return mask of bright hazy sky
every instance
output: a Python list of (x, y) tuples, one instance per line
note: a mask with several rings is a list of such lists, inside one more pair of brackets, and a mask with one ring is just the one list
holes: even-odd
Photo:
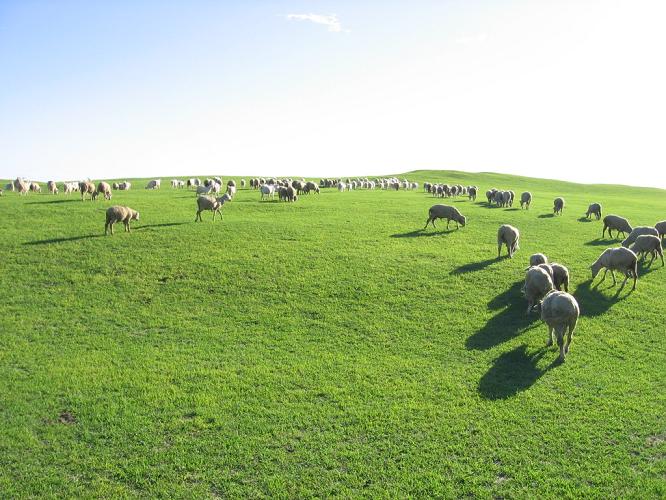
[(390, 174), (416, 169), (451, 169), (504, 172), (587, 182), (605, 182), (666, 187), (666, 0), (378, 1), (96, 1), (0, 0), (0, 177), (25, 176), (36, 180), (187, 175), (292, 175), (315, 176)]

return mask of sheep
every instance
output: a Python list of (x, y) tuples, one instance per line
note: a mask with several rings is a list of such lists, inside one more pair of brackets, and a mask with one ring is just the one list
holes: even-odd
[(592, 280), (597, 276), (601, 268), (605, 269), (603, 277), (599, 283), (604, 281), (608, 270), (610, 270), (613, 280), (613, 285), (616, 285), (614, 270), (622, 271), (625, 275), (625, 279), (620, 289), (621, 290), (625, 285), (630, 275), (633, 277), (633, 284), (632, 291), (636, 289), (637, 275), (637, 255), (631, 250), (625, 247), (607, 248), (591, 266)]
[(85, 195), (88, 194), (92, 202), (93, 198), (94, 200), (95, 186), (92, 182), (87, 181), (79, 182), (79, 189), (81, 196), (82, 201), (84, 201)]
[(104, 182), (99, 182), (97, 188), (97, 189), (92, 195), (93, 199), (96, 199), (99, 194), (103, 194), (105, 200), (111, 200), (112, 196), (111, 186), (108, 183)]
[(562, 286), (567, 293), (570, 280), (569, 272), (567, 267), (563, 265), (556, 263), (551, 263), (550, 266), (552, 270), (552, 275), (553, 281), (555, 288), (559, 291)]
[(27, 195), (28, 191), (29, 191), (30, 187), (29, 183), (20, 178), (17, 178), (13, 183), (15, 190), (18, 191), (20, 195)]
[(512, 207), (514, 201), (515, 195), (514, 191), (510, 190), (508, 192), (510, 196), (509, 202), (509, 206)]
[(222, 197), (217, 197), (216, 200), (221, 205), (232, 200), (231, 196), (227, 193), (226, 193), (221, 196)]
[(659, 237), (662, 239), (666, 233), (666, 221), (660, 221), (655, 224), (655, 228), (657, 229)]
[(507, 225), (502, 225), (498, 230), (497, 236), (498, 250), (498, 258), (500, 258), (502, 245), (506, 245), (509, 258), (511, 259), (515, 251), (519, 249), (519, 230), (513, 226)]
[[(227, 186), (230, 187), (236, 187), (236, 184), (234, 180), (230, 180), (227, 182)], [(222, 184), (222, 182), (219, 183)]]
[(536, 253), (536, 254), (531, 255), (529, 261), (529, 267), (537, 266), (540, 264), (548, 264), (548, 259), (544, 254), (540, 253)]
[(648, 265), (649, 267), (657, 256), (660, 256), (662, 263), (662, 268), (664, 265), (664, 258), (661, 246), (661, 240), (658, 236), (651, 235), (642, 235), (638, 236), (633, 244), (630, 248), (634, 253), (641, 256), (641, 260), (644, 260), (647, 253), (650, 252), (652, 257)]
[(586, 214), (585, 213), (586, 218), (590, 218), (591, 215), (595, 215), (595, 216), (597, 220), (601, 219), (602, 213), (602, 208), (600, 204), (598, 203), (593, 203), (588, 206), (588, 208)]
[(65, 182), (63, 185), (65, 194), (70, 194), (75, 190), (74, 187), (75, 183), (69, 182)]
[(455, 220), (457, 229), (459, 229), (459, 223), (464, 227), (466, 224), (466, 217), (461, 214), (455, 207), (437, 204), (432, 206), (429, 210), (429, 215), (423, 230), (427, 229), (429, 223), (432, 223), (433, 228), (435, 228), (435, 219), (441, 218), (442, 219), (447, 219), (447, 229), (449, 228), (450, 220)]
[(563, 210), (565, 203), (563, 198), (559, 197), (554, 199), (554, 204), (553, 211), (555, 215), (559, 214), (562, 215)]
[(160, 189), (161, 181), (161, 179), (155, 179), (150, 181), (149, 181), (145, 188), (146, 189)]
[(35, 192), (40, 193), (41, 191), (41, 187), (38, 183), (34, 182), (31, 182), (29, 185), (29, 190)]
[(130, 220), (139, 220), (139, 212), (125, 206), (111, 206), (106, 211), (105, 234), (106, 236), (108, 233), (108, 228), (113, 236), (113, 224), (123, 221), (125, 227), (125, 231), (130, 232)]
[(245, 188), (246, 186), (246, 181), (245, 179), (241, 179), (240, 182), (240, 186), (241, 188)]
[(275, 192), (275, 188), (273, 185), (265, 184), (260, 187), (261, 197), (262, 200), (269, 197), (273, 199), (274, 197)]
[(496, 190), (494, 189), (490, 189), (486, 191), (487, 203), (490, 205), (492, 203)]
[[(228, 184), (227, 187), (227, 192), (230, 196), (232, 198), (235, 196), (236, 192), (236, 186), (234, 185)], [(232, 182), (234, 181), (229, 181)]]
[[(564, 362), (566, 354), (568, 353), (572, 338), (580, 312), (578, 304), (574, 297), (566, 292), (556, 291), (552, 291), (546, 295), (541, 304), (541, 318), (546, 324), (548, 328), (548, 339), (547, 346), (553, 346), (553, 332), (555, 334), (560, 351), (559, 361)], [(565, 344), (564, 337), (568, 329), (567, 339)]]
[(212, 192), (214, 188), (212, 184), (211, 184), (207, 186), (203, 185), (197, 186), (195, 193), (196, 196), (208, 194)]
[(112, 188), (115, 190), (118, 190), (120, 186), (119, 183), (115, 182), (112, 184)]
[(126, 181), (119, 184), (119, 190), (130, 190), (132, 184), (129, 182)]
[(525, 282), (521, 290), (524, 294), (528, 302), (526, 314), (529, 315), (533, 308), (538, 305), (543, 297), (554, 288), (551, 276), (546, 270), (538, 266), (534, 266), (527, 269)]
[(616, 230), (616, 239), (621, 232), (625, 236), (627, 235), (624, 233), (631, 233), (632, 228), (627, 219), (621, 217), (616, 215), (611, 214), (604, 217), (603, 219), (604, 225), (602, 233), (602, 238), (605, 237), (605, 232), (608, 228), (609, 237), (612, 237), (611, 230), (614, 229)]
[(477, 188), (473, 186), (468, 189), (468, 198), (470, 201), (474, 201), (476, 200), (477, 192)]
[(13, 191), (15, 190), (14, 185), (11, 181), (10, 183), (5, 184), (4, 189), (8, 191)]
[(636, 239), (638, 237), (642, 235), (651, 235), (659, 237), (659, 234), (657, 229), (651, 226), (640, 226), (633, 229), (626, 239), (622, 241), (621, 245), (628, 248)]
[(58, 189), (56, 183), (53, 181), (48, 181), (47, 184), (47, 188), (50, 193), (56, 195), (54, 194), (58, 194)]
[(210, 196), (199, 196), (197, 199), (197, 211), (195, 221), (202, 221), (201, 213), (206, 210), (209, 210), (213, 212), (213, 220), (214, 222), (216, 212), (220, 214), (220, 220), (222, 220), (222, 216), (221, 209), (223, 203), (221, 203), (216, 199)]
[(521, 194), (520, 204), (522, 210), (522, 208), (529, 209), (530, 204), (532, 200), (532, 196), (531, 193), (526, 191)]
[(337, 188), (339, 192), (341, 192), (345, 191), (346, 187), (346, 185), (344, 182), (340, 181), (337, 185)]

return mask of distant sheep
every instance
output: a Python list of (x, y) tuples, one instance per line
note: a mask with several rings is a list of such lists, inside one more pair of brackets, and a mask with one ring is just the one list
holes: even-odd
[(245, 179), (241, 179), (240, 182), (240, 186), (242, 189), (246, 187), (246, 181)]
[(265, 198), (269, 198), (274, 199), (275, 189), (274, 185), (265, 184), (260, 186), (261, 198), (263, 201)]
[(54, 194), (58, 194), (58, 189), (56, 184), (55, 181), (48, 181), (47, 184), (47, 188), (49, 192), (50, 193), (56, 195)]
[[(236, 192), (236, 186), (234, 185), (228, 184), (227, 187), (227, 192), (232, 198), (235, 196)], [(232, 182), (234, 181), (229, 181)]]
[(625, 279), (620, 289), (624, 287), (629, 277), (633, 276), (633, 285), (632, 290), (636, 289), (637, 275), (637, 255), (631, 250), (623, 246), (618, 248), (609, 248), (605, 250), (595, 262), (591, 265), (592, 277), (593, 281), (602, 268), (604, 268), (604, 275), (599, 283), (604, 281), (609, 269), (613, 279), (613, 285), (616, 285), (616, 281), (614, 271), (617, 270), (625, 274)]
[(532, 196), (530, 192), (522, 192), (520, 202), (521, 208), (529, 209), (530, 204), (532, 200)]
[(82, 201), (84, 201), (86, 195), (88, 195), (90, 200), (94, 200), (94, 193), (96, 192), (95, 185), (91, 182), (87, 181), (79, 182), (79, 189), (81, 196)]
[(161, 183), (161, 179), (155, 179), (150, 181), (149, 181), (145, 188), (146, 189), (160, 189)]
[(588, 206), (588, 208), (586, 214), (586, 218), (590, 218), (591, 214), (595, 216), (597, 220), (601, 219), (602, 213), (602, 208), (600, 204), (598, 203), (593, 203)]
[[(546, 295), (541, 304), (541, 318), (546, 324), (548, 328), (548, 339), (547, 346), (553, 345), (553, 341), (554, 333), (560, 350), (559, 361), (564, 362), (569, 349), (580, 312), (578, 304), (575, 298), (571, 295), (565, 292), (557, 291), (552, 291)], [(568, 330), (567, 338), (565, 343), (564, 337)]]
[(630, 249), (638, 256), (641, 256), (641, 260), (644, 260), (647, 253), (649, 252), (652, 257), (648, 265), (649, 267), (657, 256), (659, 256), (662, 262), (662, 266), (664, 266), (664, 258), (661, 244), (661, 240), (658, 236), (651, 235), (641, 235), (637, 237)]
[(557, 198), (556, 199), (555, 197), (553, 210), (555, 215), (559, 214), (562, 215), (565, 204), (564, 199), (560, 197)]
[(605, 235), (606, 229), (608, 229), (609, 237), (612, 237), (611, 230), (616, 230), (616, 237), (618, 237), (620, 232), (625, 236), (633, 230), (627, 219), (616, 215), (608, 215), (603, 218), (604, 225), (602, 233), (602, 239)]
[(29, 185), (29, 190), (35, 192), (40, 193), (41, 191), (41, 187), (38, 183), (34, 182), (31, 182)]
[(497, 236), (498, 252), (498, 258), (500, 258), (502, 245), (506, 245), (509, 258), (512, 258), (513, 254), (519, 249), (519, 230), (511, 225), (502, 225), (498, 230)]
[(27, 194), (29, 190), (30, 186), (27, 182), (20, 178), (18, 178), (13, 181), (14, 189), (21, 195), (27, 195)]
[(130, 182), (124, 181), (126, 182), (119, 183), (119, 190), (130, 190), (130, 189), (132, 185)]
[(622, 246), (628, 248), (636, 239), (638, 237), (642, 235), (651, 235), (659, 237), (658, 231), (655, 227), (649, 226), (640, 226), (633, 229), (626, 239), (621, 242)]
[(536, 254), (531, 255), (529, 259), (529, 267), (536, 266), (540, 264), (548, 264), (548, 259), (544, 254), (540, 253), (536, 253)]
[(108, 183), (104, 182), (99, 182), (96, 190), (93, 194), (93, 199), (96, 199), (99, 194), (103, 195), (105, 200), (111, 200), (112, 196), (112, 192), (111, 187)]
[(139, 212), (125, 206), (112, 206), (106, 210), (105, 235), (107, 235), (107, 232), (110, 228), (111, 235), (113, 235), (113, 225), (117, 222), (123, 222), (125, 227), (125, 232), (130, 232), (130, 220), (139, 220)]
[(477, 192), (477, 188), (474, 186), (472, 186), (468, 188), (468, 198), (470, 201), (474, 201), (476, 200)]
[(447, 219), (447, 230), (451, 220), (455, 220), (457, 229), (459, 228), (459, 224), (464, 227), (466, 223), (466, 217), (461, 214), (455, 207), (437, 204), (432, 206), (429, 210), (429, 213), (424, 230), (427, 229), (428, 224), (432, 223), (433, 228), (435, 228), (435, 219)]
[(543, 297), (554, 288), (552, 279), (549, 273), (539, 266), (529, 267), (526, 273), (525, 283), (522, 288), (522, 290), (528, 302), (526, 314), (529, 314), (536, 305), (538, 305)]

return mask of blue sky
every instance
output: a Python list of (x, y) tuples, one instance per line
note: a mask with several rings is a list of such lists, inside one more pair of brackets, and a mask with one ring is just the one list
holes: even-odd
[(588, 182), (609, 182), (666, 187), (666, 133), (665, 5), (655, 0), (364, 2), (301, 1), (209, 2), (122, 1), (104, 2), (0, 1), (0, 177), (24, 176), (40, 180), (201, 174), (330, 176), (391, 173), (420, 168), (496, 171)]

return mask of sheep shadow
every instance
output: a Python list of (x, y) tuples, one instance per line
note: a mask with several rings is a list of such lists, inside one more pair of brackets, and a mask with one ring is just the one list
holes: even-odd
[(497, 257), (481, 261), (463, 265), (451, 271), (451, 275), (461, 274), (478, 271), (484, 269), (493, 263), (498, 261)]
[(427, 232), (423, 229), (420, 229), (405, 233), (398, 233), (390, 235), (391, 238), (404, 238), (423, 237), (427, 237), (447, 235), (453, 232), (457, 231), (457, 229), (453, 228), (448, 230), (445, 229), (432, 232)]
[(588, 218), (584, 216), (583, 216), (576, 219), (580, 222), (593, 222), (594, 220), (595, 219)]
[(37, 201), (27, 202), (25, 203), (26, 205), (39, 204), (39, 205), (44, 204), (58, 204), (63, 203), (76, 202), (81, 201), (77, 198), (73, 198), (71, 199), (61, 199), (46, 201)]
[(505, 342), (518, 335), (536, 326), (535, 322), (539, 319), (538, 313), (533, 312), (529, 315), (525, 314), (527, 304), (520, 294), (521, 283), (517, 282), (509, 289), (496, 297), (488, 303), (488, 310), (504, 309), (487, 321), (483, 327), (466, 340), (466, 349), (471, 350), (486, 350)]
[[(612, 284), (612, 278), (607, 276), (606, 281), (610, 280), (610, 285), (600, 290), (598, 281), (593, 285), (593, 280), (590, 279), (578, 286), (576, 290), (573, 294), (580, 306), (581, 310), (581, 315), (593, 317), (598, 316), (605, 313), (614, 305), (629, 296), (632, 292), (627, 293), (621, 297), (620, 283), (617, 286), (617, 292), (611, 297), (606, 296), (602, 291), (614, 288)], [(625, 287), (631, 287), (630, 280)]]
[(170, 227), (174, 226), (178, 226), (186, 224), (189, 224), (189, 222), (173, 222), (175, 223), (170, 223), (152, 224), (137, 226), (134, 230), (138, 231), (151, 228)]
[(604, 240), (600, 238), (593, 240), (584, 243), (584, 245), (589, 246), (604, 246), (609, 247), (616, 246), (616, 245), (621, 242), (617, 240)]
[(544, 369), (537, 368), (538, 363), (549, 350), (544, 347), (531, 353), (527, 351), (527, 346), (523, 344), (508, 352), (501, 355), (493, 361), (493, 365), (481, 378), (478, 385), (478, 391), (484, 399), (493, 400), (507, 399), (514, 396), (518, 393), (528, 389), (542, 376), (549, 370), (560, 363), (556, 361)]
[(81, 240), (88, 239), (96, 238), (104, 236), (103, 234), (92, 234), (88, 235), (83, 235), (71, 237), (63, 238), (55, 238), (49, 239), (24, 242), (23, 245), (40, 245), (56, 243), (61, 243)]
[(545, 218), (554, 218), (556, 214), (550, 213), (546, 214), (542, 214), (537, 217), (542, 219)]
[(518, 211), (522, 209), (517, 207), (512, 207), (510, 208), (505, 208), (505, 211)]

